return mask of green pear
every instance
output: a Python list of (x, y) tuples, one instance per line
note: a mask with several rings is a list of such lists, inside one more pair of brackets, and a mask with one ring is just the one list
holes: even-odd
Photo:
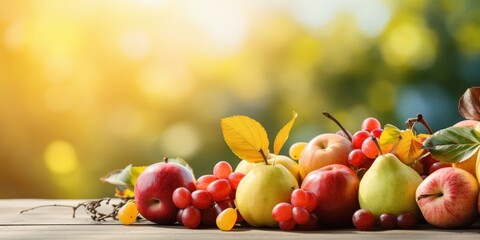
[(418, 218), (420, 213), (415, 198), (416, 189), (422, 181), (422, 177), (414, 170), (400, 161), (395, 155), (389, 153), (384, 155), (379, 155), (369, 169), (364, 175), (360, 182), (358, 195), (360, 208), (369, 210), (378, 218), (381, 214), (386, 213), (397, 215), (405, 212), (409, 212), (413, 214)]
[[(297, 180), (300, 184), (301, 181), (298, 163), (287, 156), (281, 155), (270, 154), (267, 160), (269, 165), (270, 164), (280, 164), (287, 168), (291, 173)], [(250, 171), (252, 170), (254, 166), (259, 165), (265, 165), (265, 162), (249, 162), (245, 160), (241, 160), (235, 169), (235, 172), (240, 172), (246, 175)]]
[(289, 202), (292, 191), (298, 188), (298, 184), (297, 180), (283, 165), (279, 164), (272, 165), (258, 164), (253, 167), (240, 182), (237, 188), (235, 202), (238, 210), (245, 220), (248, 223), (254, 227), (265, 227), (278, 228), (278, 223), (272, 218), (272, 210), (279, 202)]

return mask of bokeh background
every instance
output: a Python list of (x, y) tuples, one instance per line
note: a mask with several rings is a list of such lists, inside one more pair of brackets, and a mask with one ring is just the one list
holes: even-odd
[(447, 127), (462, 119), (457, 110), (458, 99), (467, 88), (478, 84), (480, 73), (480, 2), (476, 0), (417, 0), (395, 1), (370, 0), (306, 1), (187, 1), (135, 0), (73, 1), (55, 0), (0, 1), (0, 198), (92, 198), (113, 196), (113, 186), (101, 183), (98, 179), (111, 171), (129, 165), (148, 165), (161, 160), (165, 156), (182, 157), (193, 167), (197, 176), (210, 173), (216, 161), (225, 160), (235, 165), (239, 162), (224, 142), (219, 122), (221, 118), (238, 114), (250, 116), (264, 125), (272, 142), (278, 130), (290, 119), (293, 109), (300, 114), (282, 154), (287, 154), (289, 145), (298, 141), (307, 141), (320, 133), (335, 132), (339, 129), (320, 113), (325, 109), (341, 121), (350, 132), (357, 132), (363, 119), (370, 116), (377, 117), (383, 124), (390, 123), (403, 128), (406, 119), (421, 112), (434, 130)]

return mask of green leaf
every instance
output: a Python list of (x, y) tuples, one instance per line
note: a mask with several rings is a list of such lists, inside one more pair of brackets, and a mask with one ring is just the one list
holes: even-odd
[(479, 132), (472, 128), (464, 127), (451, 127), (444, 129), (437, 132), (426, 139), (423, 144), (423, 148), (428, 149), (434, 158), (443, 162), (452, 163), (461, 162), (469, 158), (479, 150), (480, 146), (480, 132)]
[[(168, 162), (175, 163), (179, 164), (187, 168), (192, 174), (193, 176), (194, 174), (193, 169), (191, 167), (184, 159), (177, 157), (175, 158), (168, 158)], [(142, 170), (143, 172), (143, 169)]]
[(116, 170), (108, 174), (100, 179), (102, 182), (106, 182), (116, 186), (120, 186), (134, 189), (133, 188), (135, 184), (136, 180), (142, 171), (146, 168), (145, 166), (137, 167), (132, 167), (132, 163), (123, 169)]

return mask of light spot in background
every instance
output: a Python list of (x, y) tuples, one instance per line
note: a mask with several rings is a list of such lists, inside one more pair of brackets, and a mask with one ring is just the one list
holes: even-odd
[(44, 159), (46, 166), (52, 173), (57, 174), (68, 174), (75, 170), (78, 164), (77, 154), (73, 146), (69, 143), (65, 141), (60, 140), (56, 140), (49, 143), (46, 148), (44, 154)]
[(190, 95), (194, 89), (195, 83), (182, 67), (169, 65), (159, 65), (153, 64), (142, 69), (139, 73), (137, 81), (140, 89), (146, 96), (155, 101), (170, 100), (181, 100)]
[(142, 133), (144, 125), (144, 120), (140, 112), (137, 108), (127, 105), (122, 105), (113, 109), (108, 116), (107, 125), (108, 129), (115, 135), (127, 138), (132, 138), (138, 136)]
[(147, 56), (151, 49), (151, 44), (149, 38), (145, 33), (140, 31), (133, 30), (129, 31), (123, 33), (119, 40), (121, 50), (125, 56), (133, 60), (138, 60), (142, 59)]
[(161, 151), (165, 156), (174, 157), (181, 157), (186, 158), (191, 156), (196, 153), (200, 146), (200, 142), (201, 138), (198, 131), (195, 126), (190, 123), (186, 122), (181, 122), (173, 125), (166, 129), (161, 136), (159, 143)]
[(431, 65), (435, 59), (436, 55), (436, 39), (432, 32), (427, 28), (424, 25), (423, 21), (417, 17), (409, 16), (401, 16), (391, 27), (387, 32), (381, 46), (383, 56), (386, 62), (394, 66), (403, 66), (405, 65), (420, 68), (425, 68)]
[(476, 55), (480, 53), (480, 25), (477, 25), (473, 23), (465, 23), (461, 25), (457, 31), (456, 38), (459, 44), (460, 48), (464, 54), (472, 56), (472, 55)]
[(214, 1), (210, 4), (203, 2), (187, 1), (183, 7), (188, 17), (191, 18), (192, 23), (196, 25), (205, 33), (207, 38), (212, 43), (207, 45), (207, 47), (212, 47), (209, 52), (214, 52), (220, 55), (229, 55), (235, 53), (243, 43), (247, 35), (248, 25), (247, 17), (243, 12), (238, 9), (239, 5), (231, 4), (227, 1)]
[(369, 1), (362, 1), (362, 4), (358, 5), (358, 8), (354, 9), (353, 13), (356, 18), (356, 22), (360, 30), (366, 35), (371, 37), (375, 37), (382, 33), (386, 25), (390, 21), (391, 14), (388, 8), (384, 4), (384, 2), (377, 0), (371, 0)]
[(20, 48), (23, 46), (25, 38), (24, 25), (24, 21), (19, 19), (14, 21), (6, 28), (4, 35), (4, 41), (5, 45), (8, 49), (15, 50)]
[(336, 13), (343, 8), (343, 1), (326, 1), (308, 0), (303, 1), (292, 1), (287, 8), (291, 11), (294, 18), (306, 27), (315, 28), (321, 27), (326, 25), (335, 17)]

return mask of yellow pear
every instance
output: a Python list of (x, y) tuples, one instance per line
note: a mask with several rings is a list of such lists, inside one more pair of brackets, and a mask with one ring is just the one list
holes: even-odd
[(238, 210), (248, 224), (254, 227), (263, 227), (278, 228), (278, 223), (272, 218), (272, 210), (279, 202), (289, 202), (292, 191), (298, 188), (298, 183), (296, 178), (281, 164), (270, 165), (260, 164), (256, 164), (245, 176), (239, 184), (236, 191), (236, 197), (235, 202)]
[[(297, 180), (299, 184), (300, 182), (300, 176), (298, 163), (287, 156), (281, 155), (270, 154), (267, 161), (271, 165), (275, 163), (275, 164), (279, 164), (283, 165)], [(254, 166), (259, 165), (265, 165), (265, 162), (259, 162), (255, 163), (249, 162), (245, 160), (241, 160), (235, 169), (235, 172), (240, 172), (246, 175), (248, 172), (252, 170)]]
[(360, 182), (358, 195), (360, 208), (369, 210), (378, 218), (381, 214), (386, 213), (397, 215), (406, 212), (412, 213), (418, 218), (420, 213), (415, 198), (416, 189), (423, 179), (415, 170), (401, 162), (395, 155), (389, 153), (378, 157), (364, 175)]

